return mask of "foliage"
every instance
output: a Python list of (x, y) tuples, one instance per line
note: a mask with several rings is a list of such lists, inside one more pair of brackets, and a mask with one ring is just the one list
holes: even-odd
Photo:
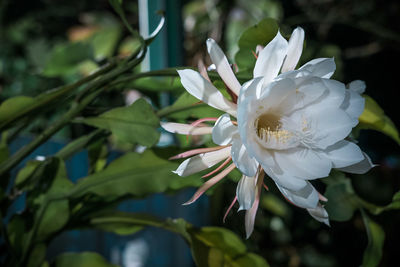
[[(168, 160), (170, 156), (182, 152), (180, 148), (161, 148), (157, 146), (160, 136), (160, 121), (166, 118), (177, 121), (220, 116), (222, 112), (206, 106), (183, 90), (174, 68), (140, 73), (138, 69), (145, 57), (148, 47), (159, 33), (164, 23), (163, 16), (155, 31), (145, 40), (128, 21), (121, 1), (115, 0), (109, 2), (120, 18), (130, 36), (121, 39), (125, 32), (118, 20), (110, 18), (94, 27), (88, 27), (90, 34), (67, 42), (50, 44), (45, 40), (36, 40), (28, 50), (29, 58), (41, 76), (33, 84), (37, 87), (25, 95), (5, 90), (0, 107), (0, 128), (2, 136), (0, 146), (0, 209), (2, 248), (0, 262), (4, 266), (114, 266), (94, 252), (64, 253), (49, 261), (46, 257), (47, 248), (51, 241), (64, 232), (79, 229), (95, 229), (122, 235), (132, 235), (148, 227), (155, 227), (178, 234), (191, 249), (193, 260), (197, 266), (269, 266), (261, 249), (251, 240), (245, 241), (233, 232), (222, 227), (196, 227), (181, 218), (166, 219), (147, 214), (121, 212), (115, 209), (116, 204), (128, 199), (141, 199), (159, 193), (173, 194), (185, 188), (202, 186), (203, 182), (197, 174), (183, 179), (171, 172), (178, 167), (178, 163)], [(328, 199), (326, 205), (331, 221), (348, 222), (361, 214), (368, 242), (362, 260), (362, 266), (378, 266), (382, 258), (385, 234), (380, 218), (387, 212), (394, 212), (400, 209), (400, 192), (395, 193), (390, 202), (383, 205), (362, 197), (352, 179), (340, 172), (333, 172), (324, 181), (325, 195)], [(266, 18), (247, 29), (240, 35), (234, 60), (239, 70), (238, 79), (245, 81), (252, 77), (251, 71), (256, 59), (253, 53), (258, 45), (266, 45), (275, 35), (279, 28), (277, 20)], [(387, 135), (400, 144), (399, 134), (393, 122), (371, 96), (365, 95), (366, 104), (358, 129), (372, 129)], [(291, 220), (291, 208), (272, 192), (262, 198), (260, 205), (268, 215), (258, 222), (262, 235), (267, 228), (282, 230), (282, 220), (286, 223)], [(80, 126), (85, 131), (72, 138), (66, 146), (55, 154), (42, 159), (26, 160), (35, 149), (62, 131)], [(68, 158), (83, 150), (89, 150), (90, 171), (87, 176), (73, 183), (69, 178), (65, 163)], [(109, 100), (104, 106), (101, 101), (113, 94), (119, 94), (127, 88), (140, 91), (143, 96), (127, 106)], [(9, 146), (14, 139), (30, 132), (34, 134), (33, 140), (11, 155)], [(167, 107), (159, 105), (153, 96), (167, 91), (176, 97), (174, 103)], [(15, 26), (21, 33), (9, 34), (16, 43), (23, 43), (24, 33), (35, 20), (30, 20)], [(107, 162), (107, 153), (119, 144), (125, 148), (116, 159)], [(22, 194), (25, 198), (26, 208), (19, 213), (12, 208)], [(65, 84), (46, 91), (38, 88), (43, 81), (51, 87), (54, 78)], [(210, 71), (213, 83), (224, 92), (224, 84)], [(143, 153), (137, 151), (141, 146), (147, 147)], [(332, 48), (332, 54), (337, 53), (337, 48)], [(270, 215), (276, 220), (264, 219)], [(217, 188), (214, 201), (219, 197)]]

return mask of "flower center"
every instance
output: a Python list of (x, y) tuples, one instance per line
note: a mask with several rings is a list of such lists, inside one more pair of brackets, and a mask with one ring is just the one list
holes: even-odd
[(265, 113), (258, 117), (254, 122), (254, 128), (261, 144), (262, 145), (267, 148), (274, 149), (284, 149), (293, 145), (290, 143), (292, 143), (294, 135), (291, 131), (284, 129), (283, 125), (284, 119), (277, 115), (273, 113)]

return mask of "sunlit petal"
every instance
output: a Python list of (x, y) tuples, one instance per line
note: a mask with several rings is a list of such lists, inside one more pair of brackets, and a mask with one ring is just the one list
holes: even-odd
[(231, 148), (227, 147), (222, 149), (194, 156), (183, 161), (177, 169), (173, 172), (181, 176), (187, 176), (201, 171), (211, 167), (225, 159), (230, 156)]
[(165, 122), (161, 122), (161, 126), (167, 131), (172, 133), (176, 133), (186, 135), (200, 135), (211, 134), (212, 132), (213, 127), (204, 126), (200, 127), (195, 127), (191, 125), (187, 124), (177, 123)]
[(232, 139), (234, 135), (238, 134), (237, 126), (234, 125), (231, 120), (229, 115), (227, 114), (223, 114), (217, 121), (214, 126), (212, 130), (212, 138), (214, 143), (221, 145), (226, 145), (232, 143)]
[(288, 47), (288, 43), (281, 35), (279, 31), (278, 32), (274, 39), (270, 42), (268, 44), (259, 54), (254, 68), (253, 74), (254, 78), (260, 77), (264, 77), (264, 85), (265, 85), (272, 81), (278, 74), (282, 66), (283, 61), (286, 55)]
[(297, 65), (302, 53), (304, 40), (304, 30), (300, 27), (298, 27), (293, 31), (288, 43), (287, 55), (285, 59), (284, 63), (282, 67), (282, 73), (292, 70), (294, 70), (296, 66)]
[(240, 88), (241, 86), (239, 82), (233, 72), (227, 59), (225, 55), (221, 49), (218, 45), (213, 39), (209, 38), (207, 41), (207, 49), (209, 54), (212, 61), (215, 65), (218, 73), (227, 86), (237, 95), (239, 95)]
[(198, 99), (217, 109), (224, 111), (236, 117), (236, 112), (237, 106), (233, 103), (225, 98), (220, 91), (216, 88), (208, 81), (204, 78), (197, 72), (189, 69), (179, 70), (177, 71), (181, 78), (181, 83), (189, 93)]

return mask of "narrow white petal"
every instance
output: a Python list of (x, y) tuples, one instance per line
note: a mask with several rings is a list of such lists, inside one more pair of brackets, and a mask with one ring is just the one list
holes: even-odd
[(173, 133), (175, 133), (187, 135), (200, 135), (211, 134), (213, 129), (212, 127), (205, 126), (199, 127), (195, 127), (191, 125), (187, 124), (178, 123), (166, 122), (161, 122), (161, 126), (167, 131)]
[(183, 70), (179, 70), (177, 71), (181, 78), (181, 82), (185, 89), (191, 94), (198, 99), (217, 109), (224, 111), (236, 117), (236, 113), (237, 105), (230, 101), (226, 99), (218, 89), (214, 87), (211, 83), (201, 76), (201, 74), (195, 71), (188, 69)]
[(298, 27), (293, 31), (288, 43), (288, 47), (287, 54), (286, 58), (282, 67), (282, 73), (289, 71), (294, 70), (296, 66), (297, 65), (302, 53), (304, 40), (304, 30), (300, 27)]
[(265, 85), (272, 81), (278, 74), (281, 68), (282, 64), (287, 52), (288, 47), (288, 43), (281, 35), (279, 31), (278, 32), (274, 39), (262, 50), (258, 56), (253, 73), (254, 78), (260, 77), (264, 77), (264, 85)]
[(360, 148), (355, 144), (346, 140), (342, 140), (330, 146), (325, 150), (326, 155), (332, 162), (333, 168), (342, 168), (348, 166), (353, 165), (363, 160), (364, 160), (364, 156)]
[(311, 216), (315, 219), (320, 222), (322, 222), (329, 226), (330, 226), (329, 220), (329, 216), (327, 212), (324, 207), (320, 204), (317, 204), (319, 205), (315, 208), (311, 209), (307, 209), (307, 210)]
[(233, 161), (236, 166), (242, 173), (243, 174), (250, 177), (255, 175), (257, 171), (258, 164), (256, 160), (249, 155), (246, 149), (246, 148), (241, 141), (239, 137), (233, 139), (231, 155)]
[(294, 191), (296, 190), (291, 190), (284, 188), (277, 183), (276, 184), (276, 185), (280, 191), (285, 197), (288, 200), (293, 204), (299, 207), (304, 208), (316, 208), (318, 204), (319, 200), (319, 196), (317, 191), (308, 181), (306, 186), (300, 190)]
[(213, 39), (209, 38), (207, 41), (207, 49), (211, 59), (214, 64), (219, 75), (228, 87), (237, 95), (239, 95), (240, 88), (241, 86), (239, 82), (233, 72), (227, 59), (225, 55), (221, 49), (218, 45)]
[(364, 174), (377, 165), (373, 164), (371, 160), (367, 154), (365, 153), (363, 153), (364, 157), (364, 159), (358, 163), (342, 168), (337, 168), (340, 170), (346, 172), (357, 174)]
[(226, 145), (231, 143), (232, 141), (233, 136), (237, 134), (238, 133), (237, 126), (234, 125), (231, 120), (229, 115), (227, 114), (223, 114), (223, 115), (219, 117), (214, 126), (212, 130), (212, 138), (214, 143), (220, 145)]
[(312, 60), (302, 66), (299, 70), (305, 70), (311, 73), (310, 74), (310, 75), (319, 77), (324, 78), (330, 78), (333, 74), (336, 68), (336, 66), (333, 58), (318, 58), (313, 60)]
[(255, 198), (256, 186), (256, 177), (249, 177), (245, 175), (243, 175), (239, 182), (237, 186), (236, 193), (238, 202), (240, 206), (239, 207), (238, 211), (243, 210), (249, 210), (252, 206), (254, 202)]
[(260, 177), (257, 178), (262, 180), (257, 180), (256, 190), (255, 195), (256, 193), (252, 207), (248, 210), (246, 210), (245, 217), (245, 224), (246, 238), (249, 238), (252, 233), (254, 229), (254, 227), (255, 219), (259, 204), (261, 191), (263, 179)]
[(211, 167), (225, 159), (229, 157), (231, 152), (231, 147), (227, 147), (222, 149), (194, 156), (182, 162), (177, 169), (173, 172), (179, 175), (184, 177), (201, 171)]
[(287, 173), (295, 177), (306, 180), (320, 178), (328, 176), (332, 167), (332, 163), (326, 156), (311, 149), (307, 148), (302, 148), (298, 147), (285, 150), (278, 150), (273, 153), (277, 163), (284, 173)]
[(365, 82), (360, 80), (357, 80), (350, 82), (347, 86), (349, 89), (359, 94), (363, 94), (365, 92), (366, 86)]

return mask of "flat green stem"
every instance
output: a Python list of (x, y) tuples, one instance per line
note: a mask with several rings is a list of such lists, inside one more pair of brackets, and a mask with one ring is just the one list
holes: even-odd
[(30, 143), (19, 150), (13, 155), (8, 159), (0, 165), (0, 177), (4, 174), (10, 170), (33, 151), (33, 150), (46, 141), (54, 134), (67, 124), (76, 116), (103, 91), (102, 89), (92, 92), (92, 91), (97, 89), (101, 87), (112, 79), (116, 77), (120, 74), (132, 68), (137, 65), (141, 62), (145, 55), (145, 50), (140, 50), (143, 52), (139, 56), (127, 64), (123, 67), (105, 75), (104, 78), (95, 81), (86, 88), (80, 95), (79, 99), (84, 98), (78, 103), (74, 103), (71, 108), (62, 118), (58, 120), (52, 125), (39, 135)]
[(0, 176), (12, 169), (15, 166), (24, 158), (36, 149), (39, 145), (48, 140), (51, 136), (57, 132), (69, 122), (73, 118), (77, 115), (92, 101), (103, 91), (99, 90), (87, 97), (80, 103), (75, 107), (75, 105), (60, 119), (58, 120), (52, 125), (35, 138), (32, 142), (27, 145), (23, 147), (2, 164), (0, 166)]
[(93, 80), (103, 74), (107, 72), (116, 66), (115, 62), (107, 65), (96, 72), (74, 83), (51, 90), (43, 94), (43, 99), (40, 101), (38, 101), (27, 108), (18, 113), (14, 116), (3, 122), (0, 126), (0, 130), (4, 130), (5, 128), (9, 127), (10, 124), (14, 123), (28, 114), (35, 111), (39, 108), (48, 104), (64, 96), (68, 93), (76, 89), (82, 85), (88, 82)]
[(164, 117), (168, 117), (171, 114), (182, 111), (192, 109), (192, 108), (203, 107), (208, 106), (204, 103), (199, 103), (201, 104), (189, 104), (191, 105), (177, 107), (169, 106), (160, 110), (156, 112), (156, 115), (160, 118)]

